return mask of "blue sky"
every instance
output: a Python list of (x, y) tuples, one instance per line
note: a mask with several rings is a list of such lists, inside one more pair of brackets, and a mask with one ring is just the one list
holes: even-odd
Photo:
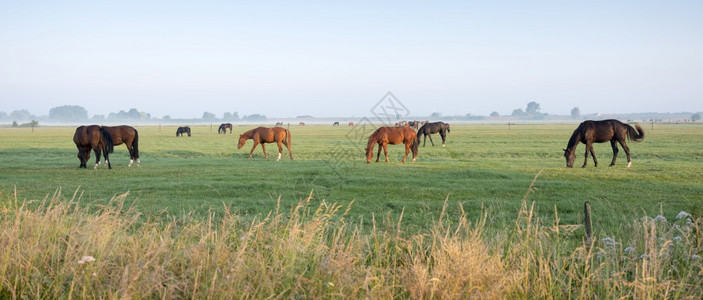
[(447, 115), (487, 115), (496, 110), (503, 116), (536, 100), (544, 113), (568, 115), (572, 107), (579, 107), (582, 113), (675, 112), (703, 110), (703, 1), (356, 1), (345, 3), (334, 1), (256, 1), (248, 4), (230, 1), (0, 1), (0, 112), (26, 109), (37, 115), (47, 115), (50, 108), (62, 105), (85, 106), (90, 116), (135, 108), (156, 117), (199, 118), (206, 111), (221, 117), (223, 112), (260, 113), (270, 117), (319, 116), (364, 116), (390, 90), (414, 116), (438, 112)]

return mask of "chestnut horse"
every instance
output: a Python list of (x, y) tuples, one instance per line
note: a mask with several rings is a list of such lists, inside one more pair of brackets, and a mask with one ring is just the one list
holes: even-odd
[(418, 145), (415, 131), (411, 128), (406, 126), (407, 127), (380, 127), (369, 137), (366, 149), (366, 153), (367, 163), (370, 163), (373, 157), (373, 149), (376, 143), (379, 145), (376, 162), (378, 162), (380, 158), (380, 153), (383, 148), (385, 156), (385, 161), (389, 163), (387, 147), (387, 144), (405, 144), (405, 155), (401, 161), (404, 163), (411, 149), (413, 153), (412, 162), (415, 162), (418, 151)]
[(614, 165), (619, 151), (616, 143), (620, 143), (626, 154), (628, 163), (627, 167), (631, 167), (631, 161), (629, 148), (626, 143), (626, 138), (639, 143), (644, 137), (644, 131), (640, 125), (636, 124), (634, 129), (631, 125), (625, 124), (617, 120), (611, 119), (610, 120), (594, 121), (589, 120), (581, 123), (573, 133), (564, 152), (567, 167), (572, 168), (575, 158), (575, 150), (579, 143), (586, 144), (585, 159), (582, 167), (586, 167), (589, 151), (593, 158), (596, 168), (598, 163), (594, 153), (592, 143), (601, 143), (610, 141), (613, 151), (613, 157), (610, 166)]
[(223, 123), (219, 126), (218, 130), (218, 134), (223, 133), (221, 134), (226, 134), (227, 129), (231, 130), (230, 131), (230, 135), (232, 132), (232, 127), (233, 127), (231, 123)]
[(86, 164), (90, 157), (90, 151), (93, 150), (96, 156), (96, 161), (94, 169), (98, 168), (100, 164), (100, 156), (102, 151), (105, 161), (110, 169), (111, 168), (108, 157), (109, 153), (113, 152), (113, 141), (108, 131), (97, 125), (90, 125), (88, 126), (81, 126), (76, 129), (73, 140), (77, 147), (78, 151), (77, 157), (79, 158), (80, 162), (79, 168), (87, 168)]
[[(102, 128), (108, 131), (112, 139), (113, 145), (118, 145), (125, 144), (129, 152), (130, 156), (130, 160), (128, 166), (129, 168), (136, 160), (137, 166), (140, 166), (139, 150), (138, 145), (139, 138), (138, 131), (132, 127), (125, 125), (119, 126), (103, 126)], [(111, 167), (109, 163), (108, 161), (108, 166)]]
[(291, 135), (288, 129), (280, 127), (266, 128), (268, 127), (257, 127), (257, 128), (247, 131), (240, 135), (237, 148), (240, 150), (248, 139), (252, 139), (254, 143), (249, 155), (250, 160), (254, 150), (258, 144), (261, 144), (265, 159), (267, 159), (267, 155), (265, 147), (265, 143), (271, 143), (276, 142), (278, 146), (279, 152), (277, 161), (281, 159), (282, 149), (281, 142), (287, 147), (291, 160), (293, 159), (291, 149)]

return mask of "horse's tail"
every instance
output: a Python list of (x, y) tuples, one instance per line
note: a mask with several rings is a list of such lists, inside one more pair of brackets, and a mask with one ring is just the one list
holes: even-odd
[(103, 145), (103, 151), (107, 153), (113, 153), (114, 149), (114, 145), (113, 140), (110, 134), (106, 128), (100, 127), (101, 140)]
[(637, 142), (643, 141), (645, 134), (643, 129), (639, 124), (635, 124), (635, 128), (628, 124), (626, 124), (627, 126), (627, 135), (630, 140)]
[(412, 143), (411, 147), (412, 153), (413, 151), (414, 156), (417, 156), (419, 147), (419, 138), (420, 137), (416, 136)]
[(291, 159), (293, 159), (292, 156), (292, 150), (291, 152), (292, 144), (292, 138), (289, 130), (287, 129), (285, 129), (287, 142), (287, 146), (289, 151), (289, 155)]
[(138, 146), (139, 136), (138, 132), (135, 128), (134, 131), (134, 139), (132, 143), (133, 150), (133, 153), (131, 153), (134, 158), (139, 158), (139, 150)]

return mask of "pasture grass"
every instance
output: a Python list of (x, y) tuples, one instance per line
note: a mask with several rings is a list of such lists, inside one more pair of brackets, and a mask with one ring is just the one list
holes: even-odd
[[(703, 124), (655, 124), (653, 129), (645, 123), (646, 137), (642, 143), (629, 142), (633, 159), (633, 167), (627, 170), (624, 152), (620, 151), (616, 166), (608, 168), (611, 156), (610, 144), (597, 144), (595, 148), (601, 164), (596, 168), (591, 160), (586, 168), (566, 169), (562, 151), (576, 124), (558, 124), (528, 123), (508, 126), (504, 124), (454, 124), (445, 148), (440, 147), (439, 136), (435, 136), (436, 146), (420, 147), (418, 162), (401, 164), (402, 146), (389, 146), (390, 163), (364, 163), (365, 141), (373, 128), (319, 125), (315, 126), (291, 126), (294, 160), (287, 159), (287, 149), (280, 161), (276, 161), (276, 146), (268, 144), (269, 160), (264, 160), (259, 146), (251, 160), (247, 159), (252, 142), (248, 142), (242, 149), (235, 149), (238, 134), (255, 126), (234, 125), (234, 134), (217, 135), (217, 124), (192, 127), (193, 137), (175, 137), (176, 126), (139, 126), (142, 167), (127, 168), (128, 156), (125, 146), (117, 146), (111, 157), (114, 169), (79, 169), (75, 146), (71, 140), (75, 127), (4, 128), (0, 131), (0, 195), (10, 195), (16, 190), (20, 200), (42, 199), (59, 189), (78, 192), (86, 206), (104, 204), (115, 195), (130, 192), (130, 204), (147, 216), (165, 213), (172, 215), (192, 214), (204, 219), (210, 210), (226, 208), (245, 216), (263, 215), (274, 209), (280, 196), (282, 206), (291, 207), (311, 193), (315, 202), (325, 200), (345, 205), (354, 202), (348, 218), (367, 221), (373, 216), (397, 216), (405, 209), (404, 221), (411, 231), (425, 230), (438, 216), (446, 197), (467, 209), (469, 218), (476, 217), (482, 207), (490, 207), (493, 214), (487, 227), (501, 229), (510, 224), (533, 177), (542, 172), (529, 199), (534, 200), (539, 213), (553, 213), (555, 206), (565, 224), (581, 224), (583, 202), (590, 201), (594, 211), (594, 228), (608, 232), (618, 230), (619, 224), (643, 215), (657, 215), (660, 211), (669, 217), (683, 210), (700, 216), (703, 212)], [(581, 166), (583, 155), (578, 155), (576, 165)], [(583, 153), (585, 147), (581, 144), (576, 153)]]
[[(402, 146), (389, 146), (391, 163), (365, 163), (363, 148), (371, 127), (292, 126), (294, 161), (289, 160), (285, 149), (282, 161), (275, 161), (276, 146), (268, 145), (269, 160), (263, 160), (260, 146), (249, 161), (250, 140), (242, 149), (235, 149), (238, 134), (254, 126), (235, 126), (234, 134), (218, 135), (216, 126), (193, 126), (193, 137), (175, 137), (176, 126), (139, 126), (142, 167), (127, 167), (128, 155), (124, 146), (117, 146), (111, 157), (113, 168), (79, 169), (72, 127), (0, 128), (0, 204), (2, 208), (2, 248), (10, 249), (0, 261), (0, 296), (9, 297), (184, 297), (247, 297), (290, 296), (299, 297), (528, 298), (616, 298), (701, 298), (701, 217), (703, 213), (703, 124), (658, 124), (646, 127), (644, 142), (631, 144), (633, 166), (627, 170), (623, 150), (615, 167), (607, 167), (612, 156), (609, 143), (595, 146), (599, 167), (566, 169), (562, 151), (576, 124), (528, 124), (497, 124), (453, 124), (446, 146), (421, 146), (418, 162), (401, 164)], [(592, 203), (595, 238), (587, 243), (581, 226), (584, 201)], [(76, 263), (84, 255), (92, 255), (97, 261), (80, 265)], [(675, 217), (682, 211), (690, 213), (689, 223)], [(660, 215), (670, 221), (654, 222), (651, 216)]]
[[(486, 233), (490, 212), (483, 210), (473, 222), (461, 205), (453, 208), (445, 200), (438, 219), (432, 221), (426, 233), (407, 233), (403, 213), (397, 218), (372, 218), (367, 224), (348, 220), (351, 207), (322, 201), (317, 204), (308, 196), (286, 211), (279, 206), (273, 211), (250, 220), (223, 208), (223, 217), (215, 220), (212, 209), (204, 219), (187, 214), (170, 221), (146, 218), (136, 210), (124, 206), (129, 193), (117, 195), (96, 211), (82, 207), (76, 193), (69, 197), (57, 193), (31, 208), (16, 198), (0, 207), (0, 246), (5, 250), (0, 258), (0, 298), (189, 298), (193, 299), (276, 298), (469, 299), (497, 299), (568, 298), (701, 299), (703, 277), (703, 219), (686, 216), (668, 221), (647, 217), (621, 226), (627, 233), (622, 239), (609, 237), (574, 243), (574, 225), (560, 225), (558, 214), (542, 217), (535, 209), (535, 202), (522, 201), (513, 224), (494, 237)], [(447, 214), (451, 210), (461, 211), (455, 218)]]

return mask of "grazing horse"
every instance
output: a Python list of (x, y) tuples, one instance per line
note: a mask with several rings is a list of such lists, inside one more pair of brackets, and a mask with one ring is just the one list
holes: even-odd
[(299, 122), (299, 126), (305, 126), (305, 123), (303, 122)]
[(90, 158), (90, 152), (92, 149), (95, 153), (96, 161), (94, 169), (98, 168), (100, 164), (100, 156), (102, 151), (105, 161), (109, 168), (111, 168), (108, 157), (109, 153), (113, 152), (113, 141), (108, 131), (97, 125), (90, 125), (88, 126), (83, 126), (77, 127), (73, 139), (78, 151), (77, 157), (79, 158), (80, 162), (79, 168), (87, 168), (87, 162)]
[(341, 124), (339, 122), (335, 122), (334, 121), (333, 126), (338, 126)]
[(231, 123), (223, 123), (219, 126), (218, 130), (218, 134), (223, 133), (221, 134), (226, 134), (226, 129), (228, 129), (230, 130), (230, 134), (232, 133), (232, 129), (233, 127)]
[(349, 127), (354, 126), (354, 122), (348, 122), (348, 126), (351, 126)]
[(191, 130), (190, 127), (186, 126), (182, 127), (178, 127), (176, 134), (177, 138), (180, 134), (182, 137), (185, 132), (190, 138), (191, 134)]
[(110, 133), (112, 139), (113, 145), (117, 146), (118, 145), (125, 144), (129, 152), (130, 156), (130, 160), (128, 166), (129, 168), (136, 160), (137, 166), (140, 166), (139, 147), (138, 149), (139, 136), (138, 131), (134, 128), (130, 126), (124, 125), (119, 126), (104, 126), (102, 127)]
[(277, 161), (281, 159), (282, 149), (281, 142), (287, 147), (291, 160), (293, 159), (291, 149), (291, 135), (288, 129), (280, 127), (266, 128), (268, 127), (257, 127), (257, 128), (247, 131), (240, 135), (237, 148), (240, 150), (248, 139), (252, 139), (254, 143), (249, 155), (250, 160), (254, 150), (258, 144), (261, 144), (265, 159), (267, 159), (267, 155), (265, 147), (265, 143), (271, 143), (276, 142), (278, 146), (279, 152)]
[(274, 125), (277, 126), (283, 126), (283, 122), (278, 122)]
[(450, 132), (450, 126), (448, 123), (440, 122), (435, 122), (431, 123), (426, 123), (418, 130), (417, 135), (418, 143), (421, 136), (424, 135), (423, 148), (426, 144), (426, 140), (429, 135), (432, 146), (434, 145), (431, 135), (435, 133), (439, 133), (442, 139), (442, 147), (445, 147), (446, 134)]
[(588, 120), (581, 123), (573, 133), (564, 152), (567, 167), (572, 168), (575, 158), (575, 150), (579, 143), (586, 144), (585, 159), (582, 167), (586, 167), (589, 151), (593, 158), (596, 168), (598, 163), (593, 148), (592, 143), (601, 143), (610, 141), (613, 151), (613, 157), (610, 166), (614, 165), (619, 151), (616, 143), (620, 143), (626, 154), (628, 163), (627, 167), (631, 167), (631, 161), (629, 148), (626, 143), (626, 138), (639, 143), (644, 137), (644, 132), (642, 128), (639, 124), (635, 124), (635, 128), (628, 124), (625, 124), (617, 120), (611, 119), (610, 120), (594, 121)]
[(405, 144), (405, 154), (402, 161), (404, 163), (411, 149), (413, 153), (412, 163), (416, 161), (418, 150), (418, 144), (416, 141), (416, 135), (414, 130), (409, 127), (380, 127), (369, 137), (367, 145), (365, 149), (366, 151), (366, 155), (367, 163), (370, 163), (373, 157), (373, 149), (376, 143), (379, 145), (376, 162), (378, 162), (380, 158), (380, 153), (383, 148), (385, 157), (385, 161), (389, 163), (387, 147), (387, 144)]

